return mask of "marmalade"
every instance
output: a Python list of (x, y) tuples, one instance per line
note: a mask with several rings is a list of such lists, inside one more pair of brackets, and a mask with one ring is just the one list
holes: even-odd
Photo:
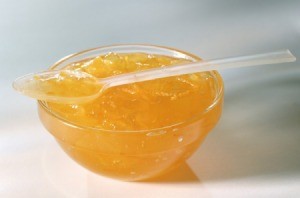
[[(39, 109), (41, 118), (46, 127), (55, 137), (64, 150), (74, 159), (94, 172), (124, 180), (141, 180), (157, 175), (170, 168), (176, 166), (190, 156), (196, 149), (209, 131), (217, 122), (221, 113), (222, 99), (210, 108), (215, 101), (222, 85), (222, 81), (218, 73), (213, 71), (177, 76), (118, 86), (110, 88), (101, 93), (97, 99), (83, 104), (63, 104), (42, 102)], [(99, 78), (103, 78), (115, 75), (158, 67), (165, 67), (190, 62), (190, 60), (154, 54), (138, 53), (110, 53), (87, 59), (67, 65), (64, 69), (73, 70), (80, 70)], [(60, 85), (55, 87), (56, 91), (67, 94), (69, 90)], [(68, 80), (68, 76), (64, 75), (64, 80)], [(84, 87), (86, 93), (90, 87)], [(54, 81), (59, 79), (51, 79)]]

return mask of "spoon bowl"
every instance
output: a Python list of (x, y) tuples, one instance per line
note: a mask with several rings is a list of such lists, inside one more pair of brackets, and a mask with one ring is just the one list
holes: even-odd
[[(93, 100), (97, 98), (103, 90), (101, 84), (98, 83), (98, 79), (91, 75), (85, 72), (73, 70), (52, 70), (43, 72), (28, 74), (24, 76), (20, 77), (13, 82), (13, 88), (19, 92), (27, 96), (40, 100), (51, 102), (68, 104), (81, 103), (85, 103)], [(58, 86), (63, 86), (63, 92), (62, 89), (57, 89)]]

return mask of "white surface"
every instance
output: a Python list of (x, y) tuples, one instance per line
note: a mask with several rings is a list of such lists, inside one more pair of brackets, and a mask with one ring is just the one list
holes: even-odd
[(224, 112), (221, 121), (208, 137), (202, 146), (185, 165), (161, 179), (146, 183), (121, 182), (102, 177), (85, 170), (66, 156), (38, 120), (35, 102), (16, 93), (11, 88), (11, 81), (16, 77), (25, 73), (44, 69), (60, 58), (70, 53), (97, 46), (116, 43), (150, 43), (180, 48), (194, 53), (206, 58), (210, 58), (288, 48), (299, 58), (300, 52), (300, 1), (219, 1), (105, 1), (101, 2), (91, 1), (6, 1), (0, 0), (0, 60), (2, 69), (0, 84), (0, 197), (225, 197), (300, 197), (300, 69), (299, 62), (292, 64), (268, 66), (257, 68), (236, 69), (222, 72), (226, 88)]

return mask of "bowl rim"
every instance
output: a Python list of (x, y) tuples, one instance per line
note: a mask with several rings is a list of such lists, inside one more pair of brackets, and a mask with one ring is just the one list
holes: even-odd
[[(181, 122), (176, 123), (166, 126), (158, 128), (138, 130), (110, 130), (97, 127), (85, 126), (75, 123), (57, 114), (49, 109), (45, 101), (38, 100), (38, 105), (42, 107), (46, 112), (60, 121), (66, 124), (75, 128), (82, 129), (97, 131), (106, 132), (121, 133), (125, 132), (128, 133), (162, 131), (173, 128), (177, 128), (179, 126), (184, 124), (193, 122), (193, 121), (207, 113), (215, 107), (223, 98), (224, 85), (223, 80), (220, 74), (216, 70), (206, 72), (214, 76), (214, 79), (217, 84), (218, 90), (215, 97), (213, 102), (203, 111)], [(98, 47), (88, 49), (75, 53), (66, 56), (62, 58), (53, 64), (49, 69), (54, 69), (66, 61), (74, 57), (90, 52), (103, 49), (111, 49), (121, 47), (147, 48), (148, 48), (172, 51), (175, 53), (179, 53), (184, 56), (189, 57), (195, 60), (201, 60), (199, 57), (193, 54), (174, 48), (157, 45), (143, 44), (119, 44), (115, 45), (109, 45)]]

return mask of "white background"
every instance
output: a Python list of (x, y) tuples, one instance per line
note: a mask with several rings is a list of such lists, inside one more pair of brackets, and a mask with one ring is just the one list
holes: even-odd
[(86, 49), (99, 46), (124, 43), (147, 43), (173, 47), (194, 53), (206, 59), (252, 53), (256, 53), (288, 48), (300, 59), (300, 1), (295, 0), (277, 1), (230, 1), (154, 0), (150, 1), (142, 0), (82, 1), (60, 0), (43, 1), (33, 0), (0, 0), (0, 192), (0, 197), (175, 197), (300, 197), (300, 67), (299, 62), (250, 68), (221, 71), (226, 85), (224, 111), (221, 121), (208, 137), (203, 145), (182, 167), (164, 177), (151, 182), (120, 182), (96, 175), (82, 168), (66, 156), (57, 145), (52, 137), (42, 126), (37, 117), (35, 101), (19, 95), (12, 90), (11, 85), (14, 78), (27, 73), (44, 70), (56, 61), (66, 55)]

